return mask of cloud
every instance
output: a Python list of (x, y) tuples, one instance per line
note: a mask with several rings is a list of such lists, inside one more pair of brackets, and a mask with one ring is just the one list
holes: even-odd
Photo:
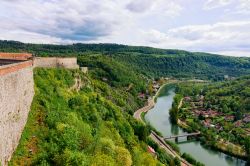
[(134, 0), (130, 2), (126, 7), (126, 8), (132, 12), (136, 12), (138, 13), (145, 12), (145, 11), (150, 9), (154, 3), (154, 1), (148, 0)]
[(240, 0), (239, 6), (237, 7), (238, 11), (236, 12), (243, 14), (250, 14), (250, 0)]
[[(0, 2), (0, 16), (1, 20), (0, 27), (1, 32), (6, 31), (11, 33), (12, 39), (16, 31), (29, 34), (33, 34), (54, 38), (51, 40), (47, 40), (50, 42), (55, 40), (55, 38), (61, 41), (76, 41), (80, 42), (95, 41), (101, 40), (103, 38), (110, 38), (110, 36), (121, 34), (129, 28), (138, 28), (138, 21), (141, 21), (143, 16), (145, 20), (149, 16), (157, 17), (161, 15), (165, 17), (177, 15), (181, 10), (181, 6), (169, 0), (157, 0), (153, 1), (149, 0), (137, 0), (133, 1), (129, 0), (120, 1), (116, 0), (104, 0), (100, 1), (86, 0), (39, 0), (35, 1), (31, 0), (12, 0), (10, 1), (4, 0)], [(26, 37), (17, 35), (16, 40), (26, 41)], [(136, 15), (139, 13), (143, 13), (143, 15)]]
[(29, 43), (41, 43), (45, 44), (49, 43), (58, 44), (64, 44), (71, 43), (71, 41), (66, 40), (62, 40), (62, 39), (47, 35), (45, 35), (37, 33), (30, 32), (18, 30), (13, 30), (15, 31), (0, 31), (0, 40), (17, 40), (17, 35), (19, 39), (22, 39), (22, 42)]
[(126, 9), (127, 9), (131, 12), (142, 14), (145, 14), (154, 15), (158, 13), (162, 14), (160, 15), (171, 16), (175, 16), (179, 14), (182, 10), (182, 6), (176, 2), (171, 0), (153, 0), (155, 1), (149, 0), (132, 0), (131, 2), (126, 5)]
[(245, 57), (250, 57), (250, 52), (240, 51), (218, 51), (216, 52), (209, 52), (212, 53), (222, 55), (230, 56)]
[(144, 44), (146, 45), (164, 48), (170, 48), (183, 49), (193, 51), (215, 52), (224, 53), (230, 53), (232, 54), (237, 52), (241, 55), (249, 55), (250, 49), (249, 47), (250, 43), (250, 21), (232, 21), (230, 22), (222, 22), (213, 24), (197, 25), (184, 26), (177, 28), (170, 29), (165, 33), (155, 30), (144, 31), (141, 35), (144, 36), (143, 39), (145, 42)]
[[(172, 0), (102, 0), (35, 0), (2, 0), (0, 3), (0, 39), (9, 40), (16, 40), (24, 42), (43, 43), (60, 43), (64, 44), (76, 42), (90, 43), (91, 42), (98, 43), (102, 42), (150, 46), (162, 48), (169, 48), (184, 49), (192, 51), (197, 51), (235, 53), (249, 52), (250, 38), (250, 20), (248, 15), (250, 14), (250, 0), (208, 0), (204, 1), (196, 0), (185, 1), (179, 0), (174, 1)], [(222, 10), (209, 10), (212, 9), (219, 9), (221, 6)]]
[(62, 39), (69, 40), (74, 40), (85, 41), (97, 39), (104, 36), (108, 36), (120, 26), (124, 24), (123, 20), (129, 19), (124, 12), (120, 12), (119, 9), (121, 5), (115, 1), (107, 0), (103, 0), (103, 3), (99, 3), (98, 1), (93, 2), (92, 0), (53, 0), (41, 1), (24, 0), (22, 1), (18, 0), (13, 1), (0, 1), (1, 18), (1, 22), (0, 31), (5, 29), (25, 31), (39, 34), (51, 36)]
[(231, 2), (232, 4), (232, 0), (207, 0), (203, 7), (205, 10), (209, 10), (225, 6), (230, 4)]
[(213, 40), (226, 40), (235, 39), (233, 40), (240, 39), (250, 39), (250, 33), (249, 35), (250, 29), (249, 30), (250, 25), (250, 21), (232, 21), (228, 22), (221, 22), (213, 24), (197, 25), (195, 25), (185, 26), (169, 30), (169, 33), (174, 36), (180, 38), (184, 38), (188, 40), (193, 41), (202, 39)]

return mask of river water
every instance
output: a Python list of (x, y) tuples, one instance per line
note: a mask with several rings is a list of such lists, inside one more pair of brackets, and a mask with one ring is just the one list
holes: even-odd
[[(174, 89), (167, 89), (167, 85), (161, 89), (160, 95), (161, 94), (157, 99), (157, 101), (154, 108), (149, 111), (145, 116), (145, 120), (148, 122), (155, 128), (160, 132), (161, 132), (164, 137), (185, 133), (183, 130), (176, 125), (172, 124), (171, 123), (169, 119), (169, 110), (171, 109), (172, 105), (173, 99), (175, 95)], [(206, 148), (199, 143), (201, 142), (195, 140), (191, 141), (187, 141), (186, 138), (181, 139), (180, 138), (179, 141), (178, 145), (182, 153), (185, 152), (191, 154), (196, 160), (201, 162), (208, 166), (245, 166), (245, 161), (236, 158), (214, 150)]]

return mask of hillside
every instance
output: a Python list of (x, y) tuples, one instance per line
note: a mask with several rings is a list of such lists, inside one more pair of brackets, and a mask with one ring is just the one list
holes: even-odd
[(229, 57), (204, 53), (195, 53), (179, 50), (159, 49), (147, 47), (141, 47), (111, 44), (84, 44), (62, 45), (34, 44), (25, 44), (20, 42), (8, 41), (0, 41), (0, 51), (9, 52), (30, 52), (39, 56), (78, 56), (80, 64), (91, 67), (99, 66), (103, 69), (105, 68), (99, 63), (95, 62), (94, 66), (89, 61), (92, 57), (92, 63), (95, 58), (101, 61), (105, 60), (108, 63), (116, 63), (116, 65), (122, 64), (130, 69), (130, 71), (136, 71), (150, 77), (167, 77), (190, 78), (220, 80), (224, 79), (224, 75), (228, 75), (230, 77), (237, 77), (243, 75), (250, 74), (250, 58), (245, 58)]
[[(122, 95), (119, 90), (110, 88), (110, 86), (105, 83), (82, 74), (77, 70), (53, 69), (36, 69), (34, 74), (35, 80), (35, 89), (36, 93), (32, 105), (31, 111), (19, 145), (11, 161), (10, 165), (98, 165), (131, 165), (132, 162), (137, 165), (141, 165), (149, 163), (156, 165), (157, 161), (150, 154), (146, 152), (147, 147), (144, 141), (140, 142), (135, 134), (136, 128), (141, 125), (136, 121), (126, 112), (121, 110), (127, 108), (125, 105), (126, 96), (134, 97), (124, 90)], [(80, 79), (82, 87), (76, 87), (74, 88), (75, 78)], [(138, 105), (135, 100), (130, 100), (132, 109), (136, 109)]]
[[(167, 164), (177, 162), (156, 144), (148, 138), (149, 132), (149, 127), (134, 119), (131, 115), (137, 109), (143, 105), (145, 101), (137, 97), (137, 95), (145, 85), (145, 80), (138, 75), (135, 79), (134, 73), (128, 76), (128, 71), (121, 65), (117, 66), (113, 64), (112, 71), (97, 68), (90, 70), (88, 74), (84, 74), (78, 70), (56, 69), (47, 69), (37, 68), (34, 70), (35, 90), (35, 95), (29, 115), (28, 121), (22, 134), (20, 142), (9, 164), (12, 165), (100, 165), (104, 166), (131, 165), (161, 165), (161, 163)], [(151, 145), (155, 150), (158, 156), (158, 161), (149, 153), (147, 144)], [(104, 81), (100, 74), (116, 76), (119, 84), (107, 77)], [(129, 80), (134, 83), (128, 90), (127, 83), (123, 80)], [(108, 69), (111, 66), (106, 66), (104, 61), (103, 63), (104, 69)], [(118, 75), (116, 71), (123, 73), (123, 75)], [(77, 80), (81, 84), (76, 84)]]

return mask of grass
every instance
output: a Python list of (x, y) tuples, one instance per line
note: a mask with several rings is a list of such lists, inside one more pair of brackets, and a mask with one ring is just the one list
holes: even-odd
[(145, 119), (145, 116), (147, 112), (142, 112), (140, 116), (142, 117), (140, 118), (144, 121), (143, 122), (147, 123)]

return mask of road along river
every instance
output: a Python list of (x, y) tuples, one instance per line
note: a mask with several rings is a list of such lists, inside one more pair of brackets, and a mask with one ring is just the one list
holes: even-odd
[[(145, 120), (149, 123), (160, 132), (161, 132), (164, 137), (168, 137), (172, 135), (176, 135), (180, 134), (185, 133), (181, 128), (176, 125), (172, 124), (171, 123), (169, 119), (169, 110), (171, 109), (172, 105), (173, 99), (175, 95), (174, 89), (169, 88), (167, 84), (166, 86), (162, 88), (160, 93), (154, 106), (145, 116)], [(215, 150), (209, 149), (201, 145), (199, 141), (187, 141), (186, 138), (180, 138), (179, 141), (178, 146), (179, 146), (182, 153), (185, 152), (191, 154), (196, 160), (201, 162), (208, 166), (245, 166), (245, 161), (236, 158)]]

